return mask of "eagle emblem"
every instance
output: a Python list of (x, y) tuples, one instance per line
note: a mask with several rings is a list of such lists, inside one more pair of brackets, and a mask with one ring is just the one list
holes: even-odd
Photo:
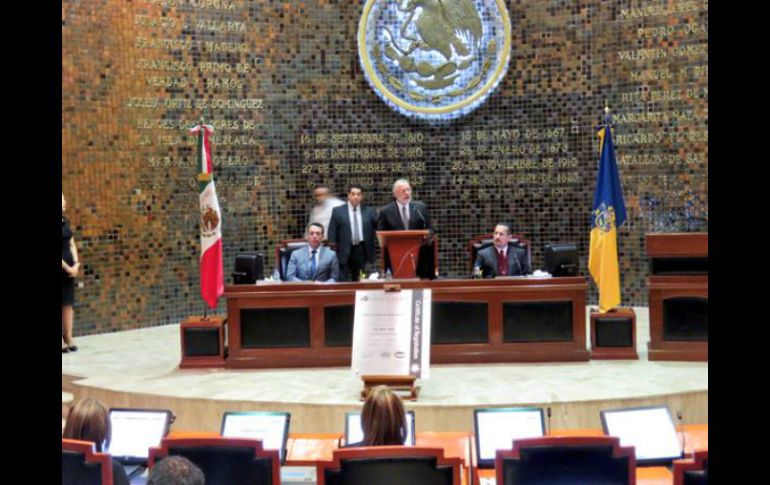
[(374, 89), (390, 106), (407, 115), (431, 119), (456, 117), (471, 111), (483, 102), (504, 76), (510, 55), (511, 31), (507, 10), (502, 0), (367, 0), (359, 26), (359, 57), (367, 78)]
[(209, 236), (213, 234), (219, 226), (220, 218), (219, 214), (210, 206), (206, 206), (205, 208), (201, 210), (201, 218), (200, 222), (201, 232), (203, 236)]

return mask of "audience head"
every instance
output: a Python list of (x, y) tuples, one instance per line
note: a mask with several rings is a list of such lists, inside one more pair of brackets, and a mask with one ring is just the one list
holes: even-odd
[(111, 427), (108, 412), (102, 403), (97, 400), (90, 398), (84, 398), (74, 403), (67, 416), (66, 423), (63, 433), (63, 438), (95, 442), (97, 452), (103, 452), (109, 444), (111, 437)]
[(372, 388), (364, 403), (361, 415), (361, 424), (364, 436), (363, 446), (403, 445), (406, 439), (407, 431), (406, 416), (404, 407), (399, 397), (386, 386), (377, 386)]
[(323, 239), (324, 235), (324, 228), (322, 224), (315, 222), (313, 222), (307, 225), (306, 232), (306, 239), (308, 243), (313, 249), (317, 249), (320, 245)]
[(411, 187), (409, 181), (405, 179), (399, 179), (394, 182), (393, 188), (393, 196), (402, 204), (406, 204), (410, 202), (411, 198)]
[(353, 207), (357, 207), (363, 199), (363, 191), (361, 186), (356, 184), (351, 184), (348, 192), (347, 199)]
[(500, 222), (495, 227), (493, 234), (493, 238), (494, 244), (497, 249), (502, 249), (506, 247), (512, 239), (512, 231), (510, 223)]
[(171, 455), (155, 463), (148, 476), (147, 485), (205, 485), (205, 478), (203, 472), (193, 463), (185, 457), (177, 455)]

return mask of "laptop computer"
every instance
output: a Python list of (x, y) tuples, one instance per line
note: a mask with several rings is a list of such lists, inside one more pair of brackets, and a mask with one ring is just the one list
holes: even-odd
[(109, 414), (111, 429), (111, 440), (107, 452), (124, 466), (129, 477), (133, 476), (148, 466), (149, 448), (159, 446), (163, 437), (167, 435), (172, 416), (171, 410), (157, 409), (111, 408)]
[(233, 412), (229, 411), (224, 413), (222, 420), (221, 436), (225, 437), (261, 439), (264, 449), (275, 450), (279, 451), (280, 460), (281, 464), (285, 464), (291, 414), (287, 412), (259, 411)]
[(673, 460), (681, 458), (681, 447), (670, 412), (666, 406), (651, 406), (606, 410), (600, 412), (604, 434), (620, 438), (620, 446), (633, 446), (635, 450), (636, 462), (638, 466), (660, 466), (671, 465)]
[[(357, 443), (362, 441), (364, 437), (361, 425), (361, 416), (360, 412), (347, 412), (345, 419), (345, 434), (344, 436), (346, 445), (352, 443)], [(415, 430), (415, 414), (413, 410), (406, 411), (407, 438), (404, 444), (410, 446), (414, 446), (416, 441), (414, 430)]]
[(496, 451), (499, 449), (510, 450), (515, 439), (542, 437), (545, 433), (545, 424), (543, 408), (525, 407), (516, 408), (483, 408), (474, 410), (475, 442), (477, 453), (478, 468), (494, 468), (495, 464)]

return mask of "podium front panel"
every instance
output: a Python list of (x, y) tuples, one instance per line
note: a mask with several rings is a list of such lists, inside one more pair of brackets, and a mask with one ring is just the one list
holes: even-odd
[(241, 341), (241, 347), (245, 349), (254, 348), (279, 348), (310, 347), (310, 313), (308, 308), (299, 308), (264, 308), (242, 309), (240, 313)]
[(479, 302), (454, 302), (432, 301), (431, 320), (431, 344), (476, 343), (485, 343), (489, 341), (488, 318), (489, 311), (487, 303)]
[(511, 343), (520, 342), (567, 342), (573, 340), (573, 316), (572, 309), (573, 305), (571, 301), (554, 301), (550, 302), (515, 303), (507, 302), (503, 304), (503, 341)]
[(355, 311), (355, 305), (341, 305), (337, 306), (324, 306), (324, 325), (325, 345), (329, 347), (352, 347), (353, 333), (353, 327)]
[(708, 341), (708, 300), (703, 298), (687, 297), (677, 297), (663, 299), (663, 340), (668, 341)]
[(623, 348), (634, 347), (633, 334), (633, 317), (603, 317), (596, 319), (595, 323), (596, 327), (596, 346), (602, 348), (606, 347), (619, 348)]
[(212, 327), (192, 327), (184, 329), (184, 353), (186, 357), (218, 356), (221, 354), (220, 343), (220, 329)]

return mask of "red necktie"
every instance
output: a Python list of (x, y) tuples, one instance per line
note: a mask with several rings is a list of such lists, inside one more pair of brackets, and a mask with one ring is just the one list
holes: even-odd
[(508, 272), (508, 263), (507, 258), (503, 250), (498, 250), (498, 275), (502, 276), (506, 276)]

